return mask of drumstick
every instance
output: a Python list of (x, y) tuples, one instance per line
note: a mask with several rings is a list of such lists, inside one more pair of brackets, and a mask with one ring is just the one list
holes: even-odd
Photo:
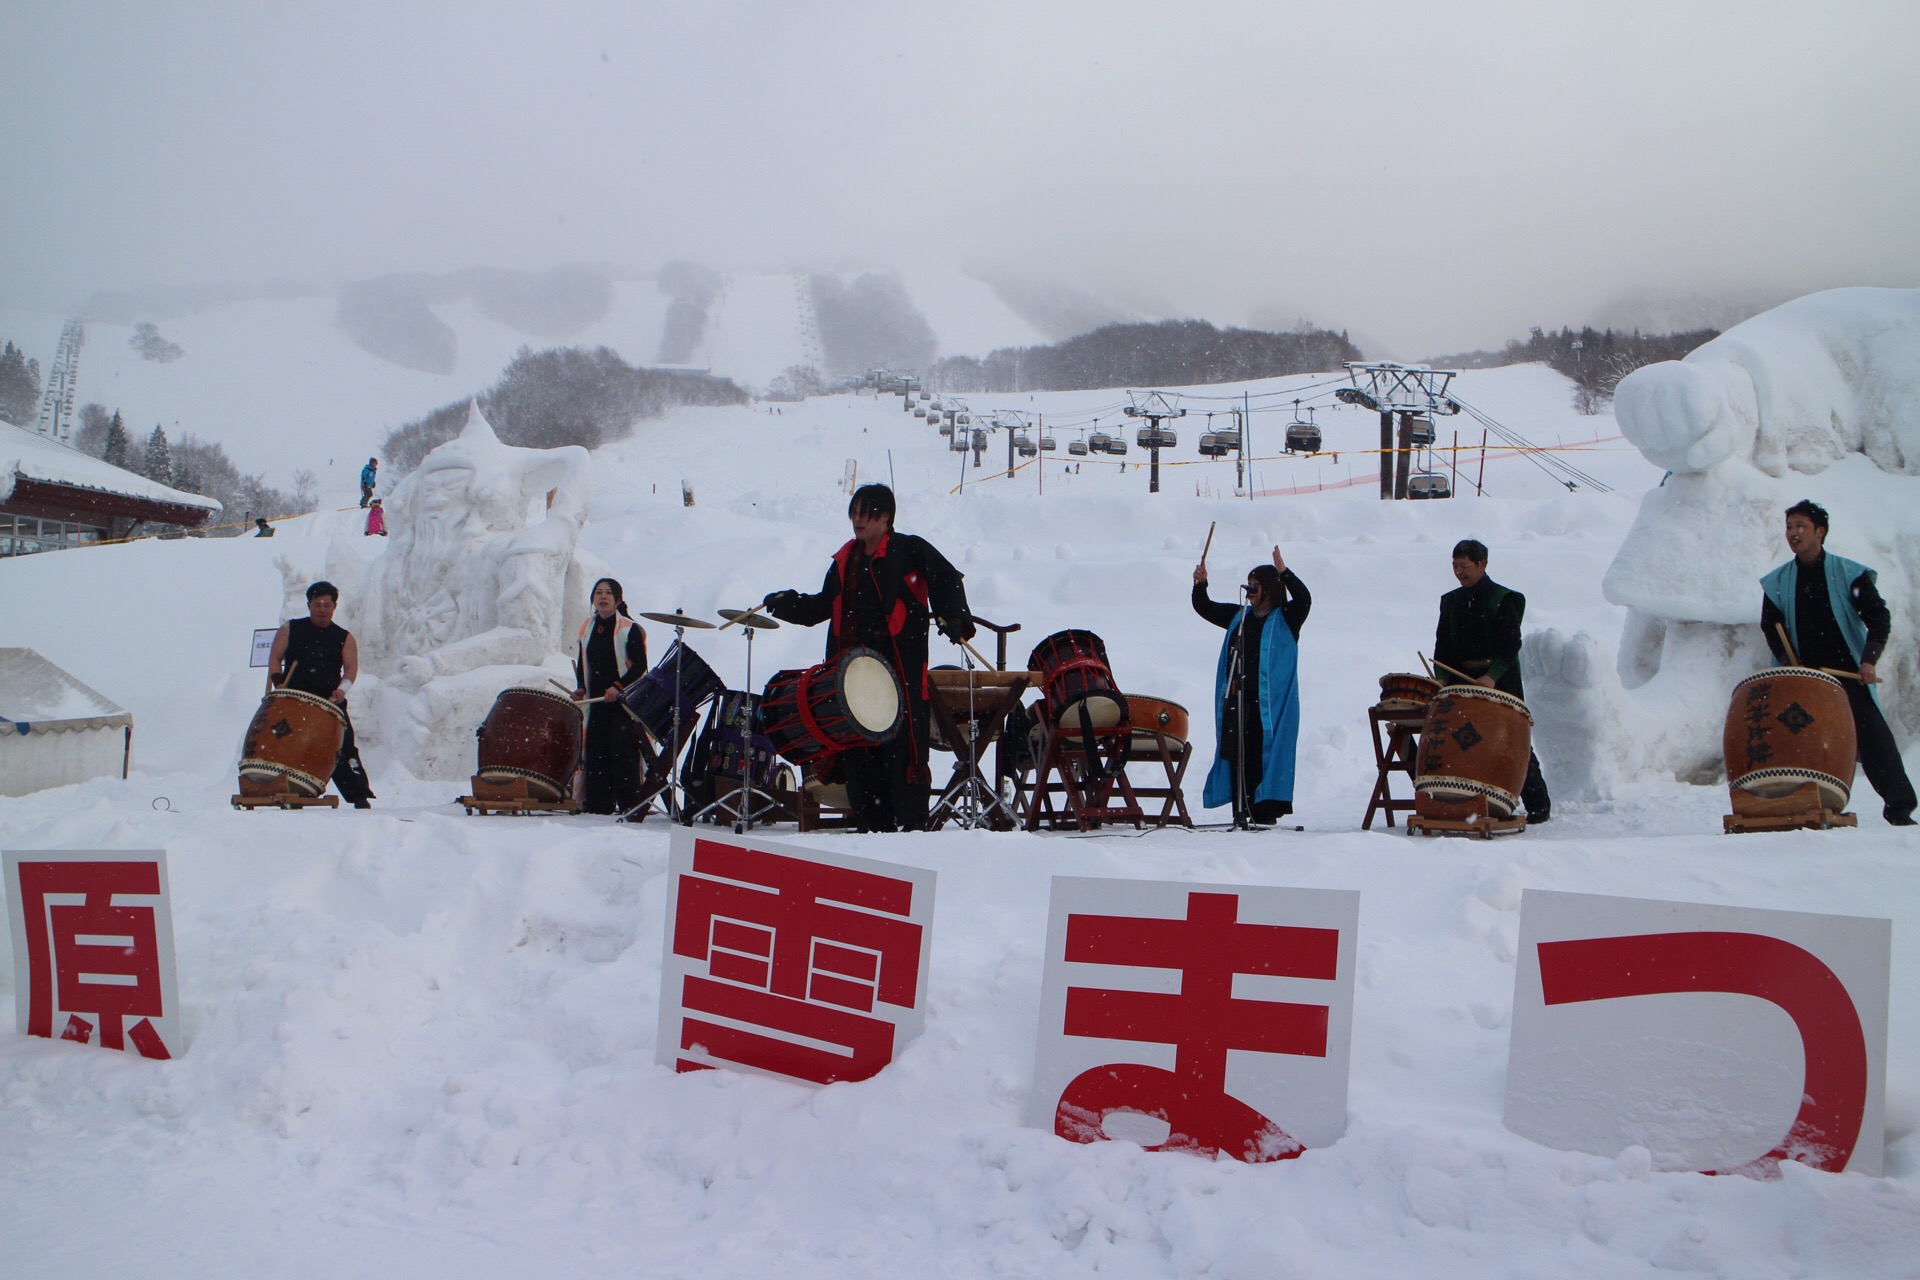
[(1790, 665), (1796, 666), (1800, 665), (1783, 623), (1776, 622), (1775, 630), (1787, 652)]
[(1828, 675), (1860, 681), (1865, 680), (1859, 673), (1821, 666), (1818, 670)]
[(1204, 545), (1201, 560), (1201, 564), (1205, 564), (1217, 523), (1217, 521), (1210, 521), (1209, 531)]
[(1448, 673), (1468, 682), (1477, 682), (1477, 678), (1442, 663), (1437, 659), (1433, 659), (1433, 666)]
[[(955, 637), (951, 637), (967, 651), (977, 661), (981, 663), (983, 668), (989, 670), (994, 669), (994, 664), (988, 660), (966, 640)], [(944, 619), (935, 618), (936, 623), (944, 630), (946, 624)]]
[(1416, 651), (1416, 655), (1422, 663), (1426, 671), (1429, 678), (1433, 678), (1434, 674), (1433, 668), (1423, 653)]
[(762, 611), (766, 607), (764, 603), (755, 606), (722, 623), (716, 630), (724, 630), (742, 621), (746, 618)]
[(559, 682), (549, 677), (549, 683), (564, 693), (567, 693), (571, 697), (572, 690)]

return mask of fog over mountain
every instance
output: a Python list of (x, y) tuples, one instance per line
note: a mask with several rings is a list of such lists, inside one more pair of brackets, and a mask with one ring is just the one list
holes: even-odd
[[(1195, 315), (1223, 324), (1312, 322), (1350, 330), (1372, 354), (1407, 355), (1496, 344), (1539, 323), (1662, 323), (1696, 299), (1711, 313), (1835, 284), (1908, 284), (1920, 278), (1920, 120), (1905, 90), (1920, 8), (1894, 0), (1704, 6), (1618, 0), (1573, 7), (1482, 1), (1451, 5), (1017, 3), (658, 6), (339, 5), (308, 11), (220, 2), (140, 8), (18, 0), (7, 8), (12, 63), (1, 81), (0, 307), (56, 310), (153, 289), (338, 291), (356, 282), (423, 277), (453, 285), (554, 337), (593, 305), (591, 278), (550, 312), (485, 270), (549, 273), (580, 262), (647, 274), (680, 260), (724, 271), (968, 270), (1051, 338), (1104, 322)], [(389, 293), (349, 305), (364, 325), (398, 305)]]

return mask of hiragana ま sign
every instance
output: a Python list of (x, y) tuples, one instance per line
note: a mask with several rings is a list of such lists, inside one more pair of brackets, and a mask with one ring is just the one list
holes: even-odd
[(868, 1078), (892, 1061), (899, 1047), (922, 1030), (935, 878), (934, 872), (789, 845), (757, 837), (676, 829), (672, 834), (657, 1059), (682, 1071), (725, 1066), (816, 1084)]
[(179, 1051), (173, 938), (164, 851), (6, 851), (3, 863), (15, 962), (17, 1027), (23, 1034), (68, 1040), (165, 1060)]
[(1052, 892), (1030, 1121), (1076, 1142), (1124, 1137), (1150, 1148), (1227, 1154), (1248, 1163), (1284, 1159), (1339, 1139), (1345, 1128), (1358, 892), (1055, 877)]
[(1523, 897), (1505, 1116), (1508, 1129), (1546, 1145), (1612, 1156), (1633, 1145), (1645, 1146), (1659, 1169), (1775, 1173), (1781, 1159), (1877, 1175), (1881, 1171), (1891, 926), (1886, 920), (1528, 890)]

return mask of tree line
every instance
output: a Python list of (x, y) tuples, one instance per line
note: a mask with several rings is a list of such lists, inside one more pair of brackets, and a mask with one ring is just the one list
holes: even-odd
[(1577, 330), (1566, 326), (1553, 333), (1535, 325), (1526, 340), (1510, 339), (1498, 353), (1482, 350), (1430, 360), (1437, 367), (1468, 369), (1490, 368), (1525, 363), (1544, 363), (1574, 382), (1573, 403), (1578, 412), (1589, 415), (1601, 412), (1610, 402), (1619, 380), (1635, 369), (1657, 362), (1682, 359), (1696, 348), (1719, 335), (1720, 330), (1709, 328), (1667, 333), (1625, 332), (1584, 326)]
[(1175, 386), (1230, 382), (1336, 369), (1345, 361), (1359, 360), (1362, 354), (1346, 335), (1304, 324), (1286, 333), (1234, 328), (1221, 329), (1203, 320), (1189, 320), (1111, 324), (1052, 345), (999, 348), (982, 358), (955, 355), (932, 364), (926, 379), (929, 388), (952, 392), (1004, 393), (1022, 391), (1080, 390), (1132, 386)]

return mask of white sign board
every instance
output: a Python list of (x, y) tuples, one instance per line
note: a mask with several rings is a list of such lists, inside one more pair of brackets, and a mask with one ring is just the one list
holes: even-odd
[(1546, 1145), (1612, 1156), (1635, 1144), (1649, 1149), (1656, 1169), (1775, 1173), (1780, 1159), (1877, 1175), (1881, 1172), (1891, 924), (1885, 920), (1527, 890), (1523, 898), (1505, 1112), (1508, 1129)]
[(900, 1045), (918, 1035), (923, 1025), (935, 872), (816, 850), (758, 837), (674, 827), (671, 837), (657, 1060), (682, 1071), (724, 1066), (815, 1084), (868, 1078), (891, 1062)]
[(1147, 1147), (1224, 1154), (1249, 1162), (1284, 1159), (1335, 1141), (1345, 1132), (1358, 892), (1066, 877), (1053, 878), (1030, 1123), (1076, 1141), (1127, 1138)]
[(134, 1052), (146, 1058), (168, 1059), (179, 1051), (174, 950), (164, 851), (8, 850), (3, 859), (14, 958), (17, 1026), (21, 1033)]
[(277, 628), (256, 629), (253, 633), (250, 667), (255, 668), (267, 667), (270, 662), (272, 643), (278, 632)]

